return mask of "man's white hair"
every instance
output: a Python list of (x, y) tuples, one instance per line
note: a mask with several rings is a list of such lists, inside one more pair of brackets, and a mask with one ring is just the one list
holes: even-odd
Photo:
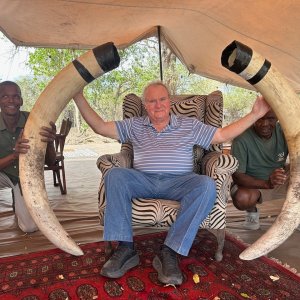
[(145, 100), (145, 95), (148, 89), (153, 86), (161, 86), (165, 88), (168, 94), (168, 97), (170, 97), (170, 91), (166, 84), (165, 85), (162, 81), (158, 80), (156, 81), (154, 81), (147, 84), (143, 91), (142, 97), (142, 101), (144, 104)]

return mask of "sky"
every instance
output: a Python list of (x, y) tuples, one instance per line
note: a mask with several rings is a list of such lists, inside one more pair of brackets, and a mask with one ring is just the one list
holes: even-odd
[(16, 48), (16, 46), (8, 40), (5, 36), (0, 33), (0, 81), (9, 80), (16, 80), (21, 76), (30, 75), (30, 72), (28, 68), (26, 68), (25, 64), (28, 58), (28, 48), (22, 47)]

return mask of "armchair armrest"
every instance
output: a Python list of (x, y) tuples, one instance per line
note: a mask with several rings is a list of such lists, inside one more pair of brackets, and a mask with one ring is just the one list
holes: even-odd
[(202, 173), (211, 177), (215, 180), (216, 184), (216, 189), (217, 195), (216, 199), (215, 204), (209, 216), (205, 219), (201, 225), (201, 227), (205, 228), (224, 229), (226, 226), (226, 207), (229, 195), (230, 190), (230, 186), (232, 182), (232, 175), (238, 167), (238, 160), (234, 156), (216, 151), (215, 152), (211, 152), (205, 155), (202, 160)]
[(202, 160), (202, 173), (211, 177), (215, 179), (217, 175), (228, 176), (230, 176), (237, 170), (238, 166), (238, 160), (233, 156), (229, 154), (224, 154), (220, 152), (216, 151), (214, 151), (205, 155)]
[(219, 205), (225, 208), (229, 196), (231, 183), (232, 183), (232, 174), (237, 170), (238, 166), (238, 160), (233, 156), (229, 154), (224, 154), (220, 152), (211, 152), (204, 156), (202, 163), (202, 173), (211, 177), (215, 180), (217, 189), (217, 197), (216, 201), (217, 201)]
[(120, 153), (102, 155), (98, 159), (96, 163), (97, 166), (100, 170), (102, 174), (98, 194), (98, 200), (99, 216), (100, 224), (104, 226), (104, 210), (106, 205), (104, 187), (104, 179), (103, 181), (104, 176), (108, 170), (115, 167), (132, 168), (132, 164), (133, 160), (132, 152), (127, 150), (126, 147), (119, 152)]
[(112, 168), (115, 167), (132, 168), (132, 154), (128, 151), (121, 151), (121, 152), (113, 154), (109, 154), (103, 155), (99, 157), (96, 163), (102, 174), (104, 176), (107, 171)]

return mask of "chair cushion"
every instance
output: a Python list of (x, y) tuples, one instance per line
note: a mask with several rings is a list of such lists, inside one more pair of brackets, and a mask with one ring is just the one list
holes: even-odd
[(223, 97), (221, 92), (219, 91), (215, 91), (207, 95), (205, 113), (204, 123), (207, 124), (217, 127), (222, 127), (223, 119)]
[(207, 96), (205, 95), (194, 95), (190, 96), (172, 96), (171, 99), (171, 112), (177, 115), (181, 115), (190, 117), (194, 117), (203, 122), (204, 122), (205, 110), (205, 105)]

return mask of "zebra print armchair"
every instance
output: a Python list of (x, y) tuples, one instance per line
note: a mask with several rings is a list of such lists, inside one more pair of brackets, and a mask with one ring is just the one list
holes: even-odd
[[(209, 215), (203, 222), (200, 227), (208, 229), (216, 236), (218, 243), (218, 247), (216, 251), (215, 258), (217, 261), (221, 261), (225, 238), (226, 214), (226, 206), (229, 193), (229, 187), (231, 183), (231, 176), (238, 166), (238, 162), (233, 156), (222, 154), (222, 144), (212, 145), (209, 150), (205, 151), (198, 146), (194, 146), (194, 171), (198, 173), (205, 174), (215, 179), (217, 190), (217, 196), (214, 207)], [(223, 115), (223, 99), (221, 91), (215, 91), (208, 95), (171, 96), (171, 112), (175, 114), (179, 114), (197, 118), (204, 123), (218, 127), (222, 127)], [(145, 226), (168, 227), (173, 223), (176, 217), (179, 206), (178, 202), (171, 199), (170, 200), (154, 199), (153, 200), (137, 198), (132, 200), (132, 222), (133, 226)], [(133, 153), (131, 144), (127, 143), (121, 145), (121, 151), (116, 154), (110, 154), (99, 157), (96, 164), (102, 173), (102, 178), (100, 184), (98, 197), (99, 205), (100, 222), (103, 226), (104, 220), (105, 198), (104, 183), (103, 178), (105, 174), (110, 168), (117, 167), (123, 167), (132, 168)], [(143, 116), (146, 112), (140, 98), (134, 94), (130, 94), (125, 97), (123, 104), (123, 117), (127, 118), (135, 116)]]

